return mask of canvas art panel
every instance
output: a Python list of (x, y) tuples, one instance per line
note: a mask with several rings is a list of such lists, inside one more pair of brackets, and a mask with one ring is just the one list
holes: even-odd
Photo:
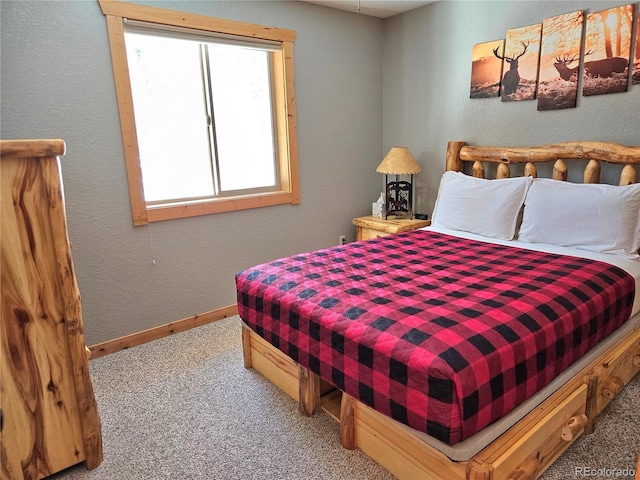
[(636, 31), (634, 54), (632, 80), (632, 84), (640, 84), (640, 15), (639, 15), (636, 23), (637, 23), (635, 31)]
[(503, 76), (500, 90), (502, 102), (511, 101), (531, 100), (536, 98), (542, 24), (537, 24), (509, 30), (506, 37), (504, 54), (494, 53), (497, 57), (503, 59)]
[(583, 96), (595, 95), (620, 92), (626, 92), (628, 87), (628, 71), (631, 49), (631, 41), (633, 21), (633, 4), (622, 6), (598, 12), (588, 14), (586, 20), (585, 47), (583, 78)]
[(538, 92), (538, 110), (550, 110), (576, 107), (578, 76), (584, 14), (583, 10), (548, 18), (543, 21)]
[(504, 39), (477, 44), (473, 46), (470, 98), (485, 98), (498, 97), (500, 94), (500, 85), (502, 73), (502, 61), (494, 55), (494, 50), (502, 51), (504, 47)]

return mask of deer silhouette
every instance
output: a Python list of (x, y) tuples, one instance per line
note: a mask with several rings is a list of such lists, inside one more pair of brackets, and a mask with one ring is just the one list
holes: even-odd
[(623, 73), (628, 66), (629, 63), (627, 59), (620, 57), (610, 57), (608, 58), (591, 61), (585, 63), (585, 73), (592, 77), (598, 77), (605, 78), (612, 77), (614, 73)]
[[(610, 57), (604, 59), (585, 62), (584, 67), (585, 74), (594, 77), (609, 78), (615, 73), (623, 73), (628, 66), (629, 62), (625, 59), (620, 57)], [(569, 68), (569, 65), (577, 59), (577, 54), (569, 59), (565, 54), (562, 59), (557, 56), (554, 65), (563, 80), (570, 80), (573, 75), (577, 73), (579, 66)], [(585, 57), (592, 54), (591, 49), (585, 53)]]
[[(563, 80), (570, 81), (572, 76), (575, 74), (577, 79), (579, 65), (571, 68), (568, 66), (578, 58), (579, 54), (575, 54), (570, 59), (567, 54), (562, 57), (564, 58), (557, 57), (554, 66)], [(585, 54), (585, 56), (588, 55), (592, 52), (590, 51)]]
[(522, 52), (518, 55), (514, 57), (510, 57), (500, 56), (498, 53), (499, 46), (492, 51), (496, 57), (505, 61), (510, 65), (510, 69), (505, 73), (502, 81), (503, 91), (503, 95), (508, 95), (516, 92), (520, 81), (520, 76), (518, 72), (518, 60), (526, 53), (529, 43), (520, 41), (523, 48)]

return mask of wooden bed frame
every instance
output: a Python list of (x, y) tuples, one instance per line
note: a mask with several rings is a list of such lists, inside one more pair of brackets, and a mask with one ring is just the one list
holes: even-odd
[[(318, 408), (323, 408), (340, 422), (340, 436), (343, 447), (350, 449), (358, 448), (400, 479), (473, 480), (536, 479), (582, 434), (592, 433), (595, 429), (597, 416), (640, 370), (640, 327), (635, 328), (631, 334), (600, 355), (542, 403), (468, 461), (453, 461), (412, 433), (408, 428), (377, 412), (353, 398), (334, 389), (312, 372), (296, 363), (243, 324), (242, 335), (245, 367), (255, 369), (297, 401), (302, 414), (310, 415)], [(640, 147), (630, 147), (608, 142), (571, 142), (527, 148), (502, 148), (469, 146), (464, 142), (449, 142), (446, 158), (446, 170), (464, 171), (464, 162), (472, 162), (472, 175), (484, 178), (484, 162), (497, 163), (496, 178), (510, 177), (510, 164), (524, 164), (524, 175), (537, 176), (536, 162), (553, 162), (552, 179), (567, 180), (566, 159), (589, 159), (584, 172), (584, 183), (599, 183), (601, 161), (621, 165), (620, 185), (636, 183), (636, 166), (640, 164)]]

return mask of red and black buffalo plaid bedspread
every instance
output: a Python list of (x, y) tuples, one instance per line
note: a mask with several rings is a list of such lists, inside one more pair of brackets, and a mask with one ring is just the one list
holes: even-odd
[(523, 402), (630, 317), (634, 294), (634, 280), (626, 272), (607, 263), (480, 242), (427, 231), (415, 231), (284, 258), (248, 269), (236, 275), (239, 314), (247, 325), (277, 348), (333, 385), (382, 413), (451, 445), (476, 433)]

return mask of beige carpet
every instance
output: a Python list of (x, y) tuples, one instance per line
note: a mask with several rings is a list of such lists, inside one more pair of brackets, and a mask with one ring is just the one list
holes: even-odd
[[(319, 479), (326, 480), (393, 479), (392, 475), (359, 451), (348, 451), (340, 447), (338, 424), (322, 411), (309, 418), (299, 415), (296, 403), (254, 371), (243, 368), (239, 317), (233, 317), (91, 361), (90, 369), (102, 421), (104, 461), (97, 469), (88, 472), (82, 464), (50, 477), (54, 479), (103, 479), (107, 480), (188, 479)], [(548, 480), (587, 478), (631, 479), (633, 476), (615, 476), (616, 471), (606, 472), (597, 469), (634, 469), (640, 443), (640, 375), (636, 377), (602, 415), (595, 434), (581, 437), (541, 478)]]

